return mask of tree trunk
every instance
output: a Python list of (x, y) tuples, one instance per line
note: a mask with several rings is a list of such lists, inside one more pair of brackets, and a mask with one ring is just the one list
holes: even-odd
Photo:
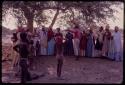
[(33, 17), (32, 17), (29, 19), (28, 17), (27, 22), (27, 27), (31, 33), (34, 33), (33, 24)]
[(25, 6), (23, 6), (22, 9), (24, 13), (24, 15), (27, 20), (27, 27), (31, 33), (34, 33), (33, 26), (33, 21), (34, 17), (33, 12), (32, 12)]
[(58, 8), (56, 13), (57, 14), (55, 14), (53, 19), (49, 27), (52, 28), (54, 25), (56, 21), (57, 17), (59, 14), (59, 10)]

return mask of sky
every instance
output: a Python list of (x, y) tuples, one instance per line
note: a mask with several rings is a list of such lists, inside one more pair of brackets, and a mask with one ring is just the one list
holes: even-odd
[[(115, 21), (109, 18), (107, 21), (110, 26), (111, 29), (114, 29), (115, 26), (117, 26), (121, 28), (122, 30), (124, 26), (123, 25), (124, 21), (123, 23), (124, 19), (124, 10), (117, 7), (114, 7), (114, 9), (118, 10), (118, 13), (114, 13), (114, 15), (117, 19)], [(2, 21), (2, 26), (12, 29), (16, 29), (17, 28), (16, 24), (16, 20), (12, 15), (8, 15), (7, 14), (6, 19), (5, 21)], [(57, 28), (58, 26), (55, 22), (54, 28)], [(124, 6), (125, 5), (121, 4), (121, 7), (124, 8)], [(47, 24), (46, 23), (46, 27), (47, 25), (48, 27), (51, 22)], [(52, 15), (51, 13), (50, 16), (52, 16), (55, 14)]]

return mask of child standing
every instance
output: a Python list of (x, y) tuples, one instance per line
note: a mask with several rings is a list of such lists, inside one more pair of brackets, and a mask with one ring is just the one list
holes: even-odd
[(55, 34), (56, 46), (56, 57), (58, 62), (57, 67), (57, 76), (59, 79), (61, 75), (61, 71), (63, 63), (63, 36), (61, 32), (60, 33), (60, 28), (57, 28), (57, 33)]

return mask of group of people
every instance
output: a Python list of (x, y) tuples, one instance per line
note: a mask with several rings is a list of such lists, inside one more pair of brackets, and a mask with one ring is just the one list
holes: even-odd
[(111, 33), (109, 25), (106, 26), (104, 31), (104, 27), (101, 26), (97, 32), (95, 34), (91, 26), (90, 29), (80, 31), (80, 27), (77, 25), (72, 29), (63, 30), (66, 32), (66, 35), (64, 36), (60, 29), (61, 28), (57, 28), (57, 32), (54, 32), (51, 27), (48, 30), (44, 27), (41, 29), (38, 28), (34, 29), (34, 33), (30, 33), (29, 29), (19, 28), (17, 32), (15, 33), (13, 33), (12, 42), (13, 40), (13, 49), (19, 54), (21, 58), (19, 59), (19, 57), (15, 57), (13, 63), (13, 67), (19, 60), (21, 69), (22, 75), (22, 82), (24, 82), (28, 79), (30, 78), (30, 74), (28, 71), (27, 59), (29, 61), (31, 69), (33, 66), (33, 58), (36, 56), (42, 55), (45, 56), (45, 55), (52, 56), (56, 55), (57, 61), (58, 61), (57, 68), (57, 76), (60, 77), (61, 75), (61, 70), (63, 63), (63, 57), (66, 56), (75, 56), (76, 60), (80, 60), (78, 59), (83, 56), (88, 57), (96, 57), (94, 56), (101, 57), (106, 57), (112, 60), (119, 61), (123, 61), (122, 50), (121, 35), (119, 31), (119, 28), (116, 26), (113, 33)]

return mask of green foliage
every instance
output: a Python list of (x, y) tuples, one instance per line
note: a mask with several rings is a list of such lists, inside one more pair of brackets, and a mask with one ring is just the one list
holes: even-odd
[[(121, 2), (102, 1), (98, 2), (95, 1), (91, 2), (74, 1), (70, 2), (66, 1), (4, 1), (3, 3), (2, 14), (3, 18), (7, 13), (7, 9), (8, 10), (12, 9), (12, 16), (13, 14), (15, 18), (17, 18), (19, 24), (27, 24), (28, 20), (26, 19), (30, 19), (34, 21), (39, 25), (43, 23), (48, 22), (49, 14), (47, 15), (45, 15), (43, 11), (46, 10), (51, 10), (49, 9), (56, 11), (58, 9), (62, 12), (60, 13), (64, 15), (59, 18), (65, 20), (68, 22), (66, 23), (72, 24), (72, 22), (69, 23), (69, 21), (76, 21), (80, 23), (84, 23), (83, 22), (87, 24), (88, 23), (94, 23), (96, 20), (96, 22), (105, 21), (105, 19), (111, 17), (113, 18), (113, 13), (117, 11), (116, 10), (111, 8), (112, 5), (116, 5), (117, 6), (121, 4)], [(76, 16), (76, 12), (77, 10), (77, 14)]]

